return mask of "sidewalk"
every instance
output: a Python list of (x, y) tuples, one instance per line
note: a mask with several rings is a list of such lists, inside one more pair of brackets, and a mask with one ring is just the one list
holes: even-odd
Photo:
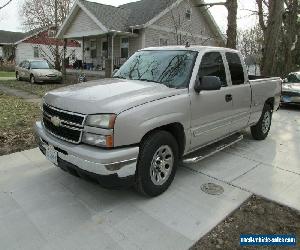
[(40, 104), (41, 102), (41, 98), (39, 96), (29, 93), (25, 91), (20, 90), (8, 87), (1, 85), (0, 86), (0, 91), (1, 91), (8, 95), (13, 96), (19, 97), (23, 99), (27, 102), (32, 103)]

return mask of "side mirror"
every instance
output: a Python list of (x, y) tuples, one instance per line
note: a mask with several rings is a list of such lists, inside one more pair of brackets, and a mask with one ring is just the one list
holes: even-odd
[(283, 78), (283, 83), (288, 83), (288, 79), (286, 77), (284, 80)]
[(194, 89), (195, 89), (196, 92), (199, 93), (204, 90), (209, 91), (216, 90), (220, 90), (222, 86), (222, 84), (220, 78), (215, 76), (206, 76), (199, 78), (197, 76), (197, 78)]

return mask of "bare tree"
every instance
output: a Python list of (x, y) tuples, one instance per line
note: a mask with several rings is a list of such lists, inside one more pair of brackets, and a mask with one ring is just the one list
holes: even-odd
[(218, 5), (222, 5), (226, 7), (228, 11), (228, 16), (227, 35), (227, 42), (226, 47), (236, 49), (237, 45), (237, 17), (238, 5), (237, 0), (227, 0), (226, 2), (222, 2), (208, 3), (197, 5), (197, 7), (210, 7)]
[[(264, 35), (264, 39), (263, 54), (261, 68), (263, 75), (271, 75), (275, 74), (276, 68), (276, 56), (278, 51), (279, 43), (279, 39), (282, 25), (284, 9), (284, 0), (268, 0), (270, 1), (262, 0), (256, 0), (258, 9), (259, 22)], [(268, 16), (266, 22), (264, 16), (264, 10), (263, 8), (264, 4), (267, 8), (268, 12)]]
[(259, 74), (260, 70), (261, 61), (262, 55), (263, 41), (264, 43), (262, 31), (259, 25), (258, 24), (248, 29), (239, 31), (238, 34), (238, 45), (237, 47), (245, 58), (245, 61), (247, 65), (248, 70), (251, 70), (255, 75)]
[[(44, 1), (36, 0), (25, 0), (24, 5), (23, 3), (21, 14), (23, 18), (23, 24), (26, 30), (30, 30), (48, 28), (53, 30), (56, 34), (59, 26), (63, 23), (69, 13), (74, 0), (42, 0)], [(52, 40), (52, 43), (48, 47), (49, 52), (54, 50), (54, 56), (55, 60), (54, 65), (56, 69), (60, 69), (61, 65), (63, 50), (62, 52), (59, 48), (60, 41), (56, 39), (54, 45)]]
[(55, 27), (55, 25), (60, 26), (63, 22), (67, 16), (74, 1), (75, 0), (42, 0), (44, 1), (36, 0), (25, 0), (24, 4), (22, 5), (21, 14), (23, 18), (23, 24), (26, 29), (33, 29), (47, 27)]
[(297, 18), (300, 14), (300, 0), (285, 0), (285, 5), (286, 9), (283, 15), (282, 38), (282, 47), (284, 48), (284, 52), (282, 56), (285, 62), (282, 65), (283, 67), (277, 70), (283, 75), (287, 74), (296, 68), (296, 51), (298, 39), (300, 39), (300, 19)]
[(9, 5), (12, 1), (13, 0), (8, 0), (2, 5), (0, 5), (0, 10), (4, 8)]

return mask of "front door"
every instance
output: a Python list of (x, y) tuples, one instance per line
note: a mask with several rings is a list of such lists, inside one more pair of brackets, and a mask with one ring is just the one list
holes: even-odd
[(202, 58), (198, 75), (201, 82), (201, 77), (206, 76), (214, 76), (219, 77), (222, 83), (222, 87), (220, 90), (208, 91), (201, 91), (199, 94), (192, 90), (190, 95), (191, 97), (191, 148), (189, 149), (193, 150), (201, 146), (203, 146), (213, 141), (221, 138), (230, 133), (230, 129), (232, 114), (232, 108), (233, 106), (231, 98), (231, 92), (229, 84), (227, 80), (224, 64), (224, 55), (218, 52), (207, 52)]

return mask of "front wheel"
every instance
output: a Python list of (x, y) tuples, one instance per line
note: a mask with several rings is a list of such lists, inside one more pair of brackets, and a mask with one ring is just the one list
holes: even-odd
[(169, 132), (165, 131), (156, 131), (146, 137), (143, 141), (140, 148), (140, 152), (138, 161), (136, 177), (136, 189), (141, 193), (148, 196), (153, 197), (157, 196), (161, 194), (166, 191), (171, 184), (175, 176), (176, 171), (178, 163), (178, 145), (175, 139)]
[(20, 81), (21, 79), (19, 73), (17, 71), (16, 76), (17, 81)]
[(256, 125), (251, 127), (251, 133), (254, 139), (259, 140), (264, 140), (268, 135), (271, 127), (272, 117), (272, 108), (269, 106), (271, 105), (265, 105), (264, 109), (263, 110), (262, 115), (259, 121)]

